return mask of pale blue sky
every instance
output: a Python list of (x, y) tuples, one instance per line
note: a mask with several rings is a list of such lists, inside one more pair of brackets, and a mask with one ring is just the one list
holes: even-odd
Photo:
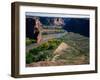
[(89, 18), (90, 16), (89, 15), (79, 14), (67, 14), (55, 13), (46, 13), (34, 12), (26, 12), (26, 14), (25, 12), (26, 16), (36, 16), (49, 17), (59, 17), (72, 18)]

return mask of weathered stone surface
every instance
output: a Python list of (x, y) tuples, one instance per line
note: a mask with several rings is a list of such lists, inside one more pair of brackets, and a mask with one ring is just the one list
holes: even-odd
[(67, 44), (63, 42), (62, 42), (54, 52), (54, 54), (62, 54), (65, 50), (69, 48), (68, 44)]

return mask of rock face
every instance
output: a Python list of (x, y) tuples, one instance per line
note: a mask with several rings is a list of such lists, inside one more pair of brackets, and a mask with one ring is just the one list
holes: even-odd
[[(55, 17), (44, 17), (40, 16), (42, 17), (36, 17), (40, 20), (38, 20), (38, 25), (40, 25), (40, 23), (39, 23), (40, 21), (43, 26), (41, 27), (53, 28), (51, 27), (55, 28), (55, 26), (58, 27), (63, 26), (60, 28), (62, 28), (67, 31), (70, 32), (78, 33), (87, 37), (89, 37), (89, 33), (90, 27), (89, 29), (90, 24), (89, 26), (90, 21), (89, 18), (61, 18), (57, 17), (59, 18)], [(34, 23), (35, 16), (27, 16), (26, 21), (26, 36), (30, 38), (34, 38), (33, 31), (35, 30), (33, 28), (35, 24)]]
[(65, 65), (67, 63), (63, 60), (58, 60), (60, 61), (42, 61), (35, 63), (27, 64), (26, 67), (34, 67), (47, 66), (58, 66)]
[(67, 44), (63, 42), (62, 42), (54, 52), (54, 54), (60, 54), (64, 53), (65, 50), (69, 48), (68, 44)]
[(61, 26), (59, 25), (64, 25), (64, 20), (61, 18), (54, 18), (54, 25)]

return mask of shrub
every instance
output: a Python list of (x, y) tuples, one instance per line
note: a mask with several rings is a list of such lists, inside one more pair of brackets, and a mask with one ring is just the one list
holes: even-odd
[(26, 38), (26, 45), (29, 45), (36, 42), (36, 40), (34, 39)]
[(67, 34), (64, 36), (63, 36), (60, 38), (48, 40), (47, 42), (43, 43), (37, 47), (32, 49), (32, 50), (29, 51), (26, 55), (26, 63), (29, 64), (29, 63), (41, 61), (52, 60), (55, 55), (53, 53), (55, 49), (59, 46), (61, 42), (64, 42), (70, 46), (70, 48), (65, 50), (64, 49), (64, 53), (58, 56), (57, 56), (55, 60), (66, 60), (64, 61), (71, 63), (68, 61), (72, 61), (73, 62), (76, 58), (77, 57), (83, 55), (85, 56), (87, 61), (89, 61), (89, 38), (87, 38), (78, 34), (74, 34), (71, 33)]
[(57, 46), (58, 48), (58, 44), (59, 45), (61, 41), (56, 39), (51, 39), (53, 40), (49, 40), (49, 41), (42, 44), (38, 47), (34, 48), (27, 53), (26, 56), (26, 63), (29, 64), (29, 63), (41, 61), (50, 60), (51, 60), (53, 56), (52, 52), (53, 54), (53, 48), (54, 50)]
[[(33, 62), (43, 61), (50, 60), (53, 56), (52, 51), (47, 50), (45, 51), (38, 51), (37, 53), (33, 52), (35, 53), (31, 53), (32, 51), (26, 54), (26, 63), (29, 64)], [(33, 50), (35, 50), (34, 48)], [(50, 54), (50, 52), (51, 52), (51, 53)]]
[(29, 64), (33, 62), (33, 57), (32, 53), (26, 53), (26, 63)]
[(26, 45), (28, 45), (32, 43), (32, 41), (28, 38), (26, 38)]

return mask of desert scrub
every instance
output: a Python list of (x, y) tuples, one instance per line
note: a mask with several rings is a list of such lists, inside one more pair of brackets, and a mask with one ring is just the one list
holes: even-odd
[(67, 64), (71, 65), (74, 64), (72, 65), (79, 64), (88, 64), (89, 62), (89, 57), (79, 53), (81, 52), (77, 50), (71, 47), (72, 48), (67, 48), (69, 49), (65, 50), (63, 54), (59, 55), (55, 58), (55, 61), (58, 61), (63, 60), (65, 64), (63, 65), (69, 65)]
[(53, 40), (50, 40), (46, 42), (35, 48), (34, 48), (27, 53), (26, 54), (26, 63), (28, 64), (34, 62), (42, 61), (51, 60), (52, 59), (54, 55), (53, 52), (55, 48), (57, 48), (61, 41), (56, 39), (51, 39)]
[[(49, 40), (48, 41), (43, 43), (37, 47), (30, 50), (26, 55), (26, 63), (28, 64), (33, 62), (44, 61), (52, 61), (53, 58), (55, 61), (63, 60), (66, 61), (66, 64), (83, 64), (83, 62), (88, 63), (89, 63), (89, 38), (81, 35), (79, 34), (69, 32), (69, 33), (61, 37), (56, 39), (57, 38)], [(54, 52), (57, 48), (62, 42), (63, 42), (69, 45), (70, 47), (62, 52), (64, 54), (58, 55), (60, 54), (56, 54), (59, 56), (56, 57), (54, 56), (57, 56), (53, 54)], [(55, 57), (55, 60), (54, 58)]]
[(64, 52), (57, 57), (56, 60), (71, 60), (80, 55), (80, 52), (72, 47), (69, 48), (65, 50), (64, 51)]
[(45, 50), (49, 50), (57, 48), (62, 41), (58, 39), (53, 39), (49, 40), (47, 42), (43, 43), (38, 47), (37, 48), (41, 51)]
[(33, 62), (43, 61), (47, 61), (51, 60), (53, 56), (52, 51), (53, 50), (48, 51), (50, 50), (40, 51), (34, 52), (32, 51), (37, 51), (35, 49), (26, 54), (26, 63), (29, 64)]
[(81, 54), (85, 54), (88, 55), (89, 53), (89, 38), (81, 35), (79, 34), (74, 33), (70, 32), (69, 33), (62, 37), (61, 40), (69, 45), (73, 47), (79, 51), (80, 51)]

